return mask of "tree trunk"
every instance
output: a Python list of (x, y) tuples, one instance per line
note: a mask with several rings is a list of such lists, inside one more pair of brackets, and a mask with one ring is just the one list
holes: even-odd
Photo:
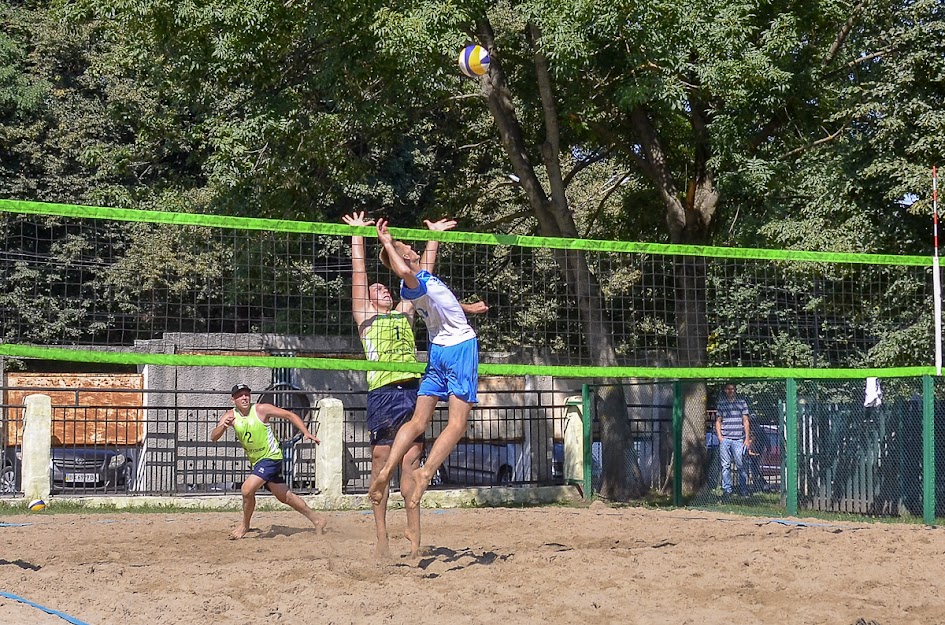
[[(658, 135), (646, 110), (642, 107), (632, 111), (631, 120), (644, 156), (640, 162), (642, 170), (656, 187), (664, 203), (667, 226), (672, 243), (703, 245), (710, 242), (710, 228), (718, 206), (719, 195), (708, 167), (710, 153), (706, 122), (708, 115), (706, 107), (694, 95), (690, 98), (691, 122), (695, 139), (693, 168), (694, 176), (688, 183), (685, 195), (679, 193)], [(706, 314), (706, 263), (703, 257), (676, 257), (674, 261), (675, 285), (674, 297), (677, 333), (677, 363), (684, 367), (700, 367), (706, 365), (708, 333)], [(684, 495), (691, 495), (699, 489), (704, 481), (706, 389), (704, 381), (687, 383), (684, 387), (684, 405), (682, 477)]]
[[(560, 168), (560, 147), (558, 143), (558, 123), (546, 60), (540, 53), (535, 53), (536, 67), (545, 120), (546, 140), (539, 150), (549, 178), (550, 193), (545, 190), (536, 173), (528, 152), (510, 93), (499, 60), (494, 57), (490, 72), (482, 79), (482, 91), (498, 128), (501, 142), (539, 223), (543, 236), (578, 238), (579, 234), (570, 209)], [(600, 492), (602, 497), (618, 501), (626, 501), (640, 496), (646, 491), (631, 443), (623, 388), (618, 386), (601, 387), (596, 407), (596, 415), (601, 424), (604, 472)], [(582, 252), (570, 250), (554, 250), (556, 263), (578, 308), (587, 351), (593, 366), (615, 366), (617, 362), (611, 323), (604, 307), (599, 285)], [(495, 49), (494, 36), (488, 20), (478, 24), (480, 39), (487, 49)], [(531, 36), (538, 38), (537, 29), (530, 27)]]

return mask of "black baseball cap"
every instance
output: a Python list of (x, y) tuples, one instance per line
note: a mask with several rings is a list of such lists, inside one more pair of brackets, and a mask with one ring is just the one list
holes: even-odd
[(231, 394), (234, 397), (244, 391), (251, 393), (251, 389), (248, 385), (242, 384), (237, 384), (232, 387)]

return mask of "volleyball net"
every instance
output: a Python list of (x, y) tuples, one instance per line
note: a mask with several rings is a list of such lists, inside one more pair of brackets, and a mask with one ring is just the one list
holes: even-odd
[[(934, 301), (931, 257), (762, 250), (536, 237), (391, 227), (391, 234), (421, 250), (426, 240), (441, 241), (435, 271), (462, 301), (486, 301), (490, 311), (472, 318), (484, 356), (480, 372), (487, 375), (565, 375), (577, 377), (849, 377), (934, 374)], [(131, 364), (418, 370), (422, 364), (365, 362), (351, 313), (351, 235), (365, 236), (368, 279), (388, 285), (396, 295), (397, 280), (379, 261), (375, 229), (367, 227), (0, 200), (0, 272), (0, 356)], [(318, 347), (273, 356), (260, 347), (259, 336), (318, 337)], [(425, 349), (425, 332), (417, 328), (418, 348)]]

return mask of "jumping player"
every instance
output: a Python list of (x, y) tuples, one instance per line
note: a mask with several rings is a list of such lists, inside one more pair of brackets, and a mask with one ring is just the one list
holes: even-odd
[(404, 457), (414, 440), (426, 431), (438, 401), (449, 400), (448, 423), (434, 442), (425, 464), (415, 472), (416, 488), (404, 497), (407, 508), (416, 508), (433, 476), (463, 435), (472, 405), (477, 402), (478, 371), (478, 341), (457, 298), (441, 280), (422, 267), (419, 255), (409, 245), (393, 239), (388, 230), (388, 221), (381, 219), (376, 224), (379, 242), (383, 245), (381, 262), (401, 278), (401, 298), (410, 302), (423, 319), (429, 334), (429, 360), (419, 386), (417, 404), (412, 418), (401, 427), (395, 438), (386, 463), (377, 473), (369, 490), (369, 498), (377, 505), (384, 501), (392, 473)]
[(319, 533), (323, 533), (327, 522), (323, 516), (310, 509), (304, 501), (287, 487), (282, 475), (283, 456), (278, 441), (272, 433), (269, 421), (273, 418), (281, 418), (289, 421), (308, 439), (320, 445), (320, 440), (309, 432), (301, 418), (296, 414), (270, 404), (251, 404), (251, 390), (246, 384), (237, 384), (232, 388), (231, 397), (234, 408), (224, 413), (210, 435), (212, 441), (218, 441), (230, 426), (234, 428), (237, 438), (246, 452), (252, 467), (252, 472), (243, 483), (241, 490), (242, 498), (242, 522), (230, 535), (230, 539), (240, 539), (248, 532), (256, 503), (256, 493), (263, 485), (281, 502), (287, 504), (307, 518)]
[[(363, 236), (352, 236), (352, 311), (367, 358), (374, 361), (395, 362), (417, 362), (414, 332), (415, 308), (410, 300), (401, 300), (396, 306), (387, 287), (379, 283), (368, 285)], [(401, 426), (412, 417), (416, 406), (420, 374), (389, 371), (367, 371), (368, 389), (366, 418), (372, 452), (372, 482), (389, 458), (392, 444)], [(409, 443), (401, 462), (400, 490), (406, 502), (410, 497), (415, 485), (414, 472), (419, 468), (424, 444), (424, 431)], [(377, 540), (374, 556), (382, 558), (389, 557), (389, 542), (386, 519), (389, 490), (385, 489), (374, 510)], [(418, 506), (408, 506), (406, 510), (407, 522), (406, 536), (411, 546), (411, 555), (418, 555), (420, 544), (420, 514)], [(439, 242), (428, 241), (420, 261), (422, 270), (433, 271)], [(372, 219), (366, 219), (363, 212), (342, 216), (345, 223), (352, 226), (367, 226), (375, 224)], [(455, 220), (442, 220), (435, 222), (424, 222), (431, 231), (445, 231), (455, 227)], [(460, 304), (466, 313), (484, 313), (489, 309), (482, 301), (474, 304)]]

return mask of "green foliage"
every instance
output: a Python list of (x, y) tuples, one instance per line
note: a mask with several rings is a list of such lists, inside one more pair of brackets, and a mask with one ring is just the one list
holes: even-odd
[[(874, 3), (859, 9), (835, 0), (772, 3), (659, 0), (654, 3), (538, 0), (460, 3), (438, 0), (394, 2), (91, 0), (7, 4), (0, 34), (0, 196), (192, 212), (333, 221), (358, 208), (413, 226), (423, 217), (457, 216), (462, 228), (532, 235), (540, 230), (533, 206), (516, 182), (479, 83), (458, 74), (455, 55), (488, 25), (495, 34), (494, 61), (507, 80), (528, 159), (546, 190), (554, 177), (542, 164), (549, 130), (539, 93), (536, 54), (547, 58), (561, 147), (557, 157), (567, 177), (567, 209), (585, 237), (897, 253), (928, 252), (929, 165), (942, 161), (941, 135), (945, 127), (945, 33), (940, 2)], [(112, 297), (115, 316), (148, 314), (134, 303), (160, 292), (196, 327), (319, 328), (343, 313), (312, 303), (344, 291), (342, 274), (294, 264), (262, 237), (237, 262), (219, 241), (202, 248), (198, 232), (170, 241), (161, 229), (120, 228), (108, 235), (124, 258), (109, 272), (81, 282), (88, 297)], [(831, 341), (842, 363), (899, 363), (922, 357), (929, 317), (902, 304), (921, 293), (928, 276), (875, 276), (891, 293), (851, 319), (848, 299), (811, 296), (829, 286), (845, 292), (844, 278), (801, 276), (766, 287), (749, 275), (732, 287), (733, 301), (708, 295), (713, 364), (751, 362), (773, 347), (772, 363), (821, 363), (818, 341)], [(534, 338), (581, 334), (554, 259), (497, 253), (472, 290), (494, 296)], [(680, 331), (673, 286), (646, 282), (649, 271), (600, 258), (589, 261), (612, 311), (621, 355), (674, 348)], [(95, 244), (72, 237), (42, 251), (58, 263), (44, 286), (28, 264), (16, 265), (3, 296), (8, 304), (32, 297), (36, 310), (22, 311), (40, 339), (84, 320), (88, 305), (64, 295), (57, 281), (74, 276), (79, 258), (103, 258)], [(276, 304), (241, 299), (240, 320), (207, 304), (238, 297), (223, 291), (217, 276), (228, 269), (244, 292), (271, 281), (305, 285)], [(522, 342), (505, 320), (488, 318), (482, 328), (502, 350)], [(789, 320), (816, 312), (826, 334), (803, 336), (776, 330)], [(718, 200), (692, 200), (687, 189), (718, 190)], [(770, 335), (743, 335), (763, 321), (775, 326)], [(679, 232), (669, 227), (679, 207), (686, 222)], [(200, 292), (195, 300), (173, 299), (186, 292)]]

